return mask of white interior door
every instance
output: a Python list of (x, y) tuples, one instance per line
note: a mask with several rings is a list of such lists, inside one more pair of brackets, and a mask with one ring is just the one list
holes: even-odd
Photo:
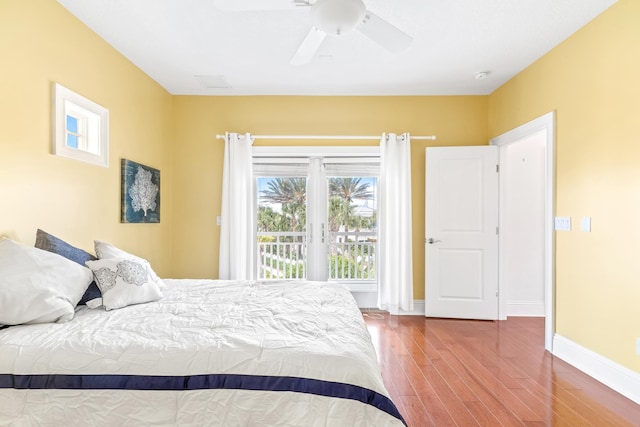
[(498, 319), (498, 214), (499, 210), (498, 150), (497, 146), (474, 146), (470, 147), (431, 147), (426, 149), (426, 208), (425, 265), (426, 269), (425, 314), (429, 317), (484, 319)]

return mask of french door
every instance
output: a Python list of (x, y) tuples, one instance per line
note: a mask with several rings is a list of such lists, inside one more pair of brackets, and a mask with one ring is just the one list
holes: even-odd
[(377, 209), (378, 159), (368, 157), (331, 157), (326, 155), (322, 156), (266, 158), (254, 159), (254, 174), (256, 179), (257, 221), (257, 277), (262, 280), (277, 279), (301, 279), (342, 282), (353, 290), (375, 291), (377, 287), (376, 263), (377, 243)]

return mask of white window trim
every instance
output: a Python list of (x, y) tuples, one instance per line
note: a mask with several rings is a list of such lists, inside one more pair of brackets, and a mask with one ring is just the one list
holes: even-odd
[[(105, 167), (109, 167), (109, 110), (59, 84), (53, 83), (53, 121), (52, 150), (54, 155), (65, 157)], [(91, 138), (91, 141), (83, 141), (77, 149), (66, 146), (66, 124), (67, 108), (74, 111), (76, 117), (78, 111), (84, 110), (96, 116), (97, 120), (93, 125), (93, 132), (87, 128), (86, 117), (81, 117), (79, 122), (83, 122), (84, 132), (80, 139)]]

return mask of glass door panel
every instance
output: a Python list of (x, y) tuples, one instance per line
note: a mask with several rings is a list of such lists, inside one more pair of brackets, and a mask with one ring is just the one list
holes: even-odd
[(377, 206), (377, 177), (329, 177), (327, 181), (329, 242), (328, 264), (329, 274), (329, 280), (343, 282), (376, 282)]
[(306, 279), (307, 255), (306, 222), (307, 200), (306, 191), (307, 179), (302, 177), (258, 177), (257, 182), (258, 194), (257, 227), (258, 269), (257, 275), (258, 279)]
[(326, 159), (313, 156), (303, 168), (296, 164), (295, 169), (283, 164), (277, 168), (261, 169), (256, 179), (257, 197), (257, 279), (302, 279), (339, 282), (353, 290), (371, 292), (377, 289), (376, 257), (377, 251), (377, 183), (376, 170), (367, 166), (348, 164), (326, 164)]

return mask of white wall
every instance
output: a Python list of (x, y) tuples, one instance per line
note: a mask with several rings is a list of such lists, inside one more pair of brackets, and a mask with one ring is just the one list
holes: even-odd
[(544, 316), (544, 224), (545, 174), (545, 148), (546, 140), (545, 131), (540, 131), (531, 135), (501, 147), (501, 178), (503, 182), (501, 196), (502, 212), (506, 214), (502, 223), (503, 244), (502, 271), (503, 288), (506, 292), (506, 316)]

